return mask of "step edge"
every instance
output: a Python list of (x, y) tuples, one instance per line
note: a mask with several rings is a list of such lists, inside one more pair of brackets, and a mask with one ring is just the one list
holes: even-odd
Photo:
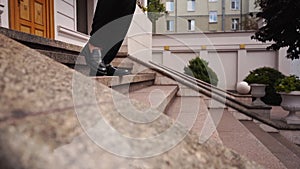
[[(284, 152), (288, 151), (288, 154), (292, 153), (292, 157), (293, 155), (299, 162), (300, 160), (300, 158), (291, 150), (275, 138), (269, 133), (266, 132), (258, 126), (255, 122), (251, 121), (241, 121), (241, 122), (247, 129), (250, 132), (269, 150), (284, 166), (288, 168), (289, 166), (294, 164), (288, 164), (288, 161), (285, 161), (281, 154), (282, 154), (282, 152), (278, 152), (273, 149), (271, 145), (269, 145), (270, 139), (277, 144), (278, 144), (277, 147), (278, 149), (280, 146), (281, 151), (285, 151)], [(261, 133), (255, 133), (254, 129), (255, 130), (259, 130), (257, 131)], [(263, 134), (265, 136), (263, 137), (267, 137), (267, 139), (262, 137)]]
[[(100, 83), (107, 86), (111, 87), (123, 85), (135, 83), (139, 83), (151, 81), (155, 80), (155, 74), (150, 74), (150, 73), (148, 74), (139, 74), (135, 75), (119, 76), (105, 76), (91, 77), (91, 78)], [(143, 79), (139, 78), (142, 77), (143, 77)]]

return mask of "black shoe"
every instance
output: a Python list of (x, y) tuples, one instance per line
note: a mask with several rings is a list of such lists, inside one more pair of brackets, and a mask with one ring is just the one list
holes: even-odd
[(89, 46), (85, 46), (82, 52), (82, 53), (85, 57), (86, 62), (87, 64), (90, 68), (90, 76), (102, 76), (107, 74), (107, 71), (106, 66), (102, 60), (101, 54), (101, 50), (99, 49), (94, 49), (91, 53), (88, 47)]
[(114, 67), (111, 65), (107, 65), (106, 67), (107, 71), (107, 75), (110, 76), (120, 76), (129, 75), (130, 73), (128, 70), (124, 69), (118, 69)]

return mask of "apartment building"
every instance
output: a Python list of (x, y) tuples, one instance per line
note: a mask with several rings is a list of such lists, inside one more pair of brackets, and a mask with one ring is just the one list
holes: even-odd
[(180, 33), (189, 32), (199, 32), (222, 31), (229, 31), (246, 30), (255, 27), (255, 23), (253, 18), (249, 14), (253, 13), (254, 14), (258, 12), (258, 9), (256, 9), (254, 4), (255, 0), (161, 0), (164, 4), (168, 13), (158, 19), (156, 26), (156, 33), (171, 33), (176, 32)]

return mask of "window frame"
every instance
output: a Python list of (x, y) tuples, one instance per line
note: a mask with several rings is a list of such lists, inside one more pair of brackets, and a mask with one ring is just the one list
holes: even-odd
[(231, 10), (240, 10), (241, 6), (240, 8), (240, 0), (231, 0), (231, 5), (230, 3), (231, 7)]
[[(232, 20), (231, 29), (235, 31), (241, 29), (239, 28), (240, 26), (239, 27), (240, 22), (240, 18), (232, 18)], [(238, 21), (236, 22), (233, 21)]]
[(187, 0), (187, 10), (188, 12), (192, 12), (196, 11), (196, 0)]
[[(169, 0), (167, 1), (166, 2), (166, 11), (170, 12), (174, 12), (175, 8), (174, 0)], [(170, 9), (167, 8), (170, 7)], [(168, 4), (169, 4), (169, 5), (168, 6)]]
[[(217, 11), (209, 11), (209, 23), (217, 23), (218, 21), (218, 15)], [(214, 17), (215, 19), (216, 20), (213, 19)], [(215, 15), (212, 15), (213, 14)]]
[(196, 27), (195, 24), (196, 26), (196, 22), (195, 19), (188, 19), (188, 31), (195, 31), (195, 27)]
[(167, 20), (166, 23), (167, 29), (166, 27), (167, 31), (172, 32), (176, 31), (175, 30), (175, 21), (173, 20)]

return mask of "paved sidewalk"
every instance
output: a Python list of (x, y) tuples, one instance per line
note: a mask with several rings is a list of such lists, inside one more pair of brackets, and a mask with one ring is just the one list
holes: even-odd
[(239, 121), (232, 116), (227, 110), (223, 113), (223, 117), (218, 127), (218, 132), (225, 146), (234, 150), (240, 154), (243, 155), (249, 159), (254, 161), (262, 165), (267, 168), (272, 169), (281, 169), (286, 168), (274, 155), (271, 151), (267, 148)]

